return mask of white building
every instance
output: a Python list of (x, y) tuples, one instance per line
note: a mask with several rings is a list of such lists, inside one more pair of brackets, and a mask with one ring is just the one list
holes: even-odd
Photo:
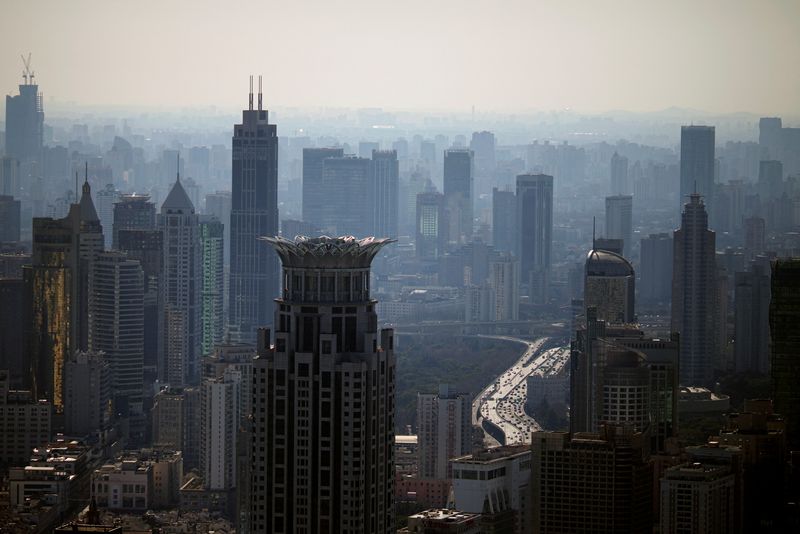
[(68, 504), (68, 497), (70, 485), (76, 476), (58, 470), (52, 466), (27, 466), (23, 468), (10, 468), (9, 473), (9, 494), (11, 506), (24, 506), (27, 501), (34, 499), (43, 500), (52, 505), (56, 506), (60, 509), (65, 510)]
[(200, 459), (206, 489), (215, 490), (229, 489), (236, 486), (236, 445), (240, 419), (240, 404), (242, 381), (242, 374), (234, 368), (227, 368), (222, 377), (203, 380), (201, 390)]
[(502, 256), (492, 260), (489, 265), (489, 284), (494, 293), (494, 307), (491, 320), (498, 321), (515, 321), (519, 319), (520, 283), (520, 273), (519, 262), (511, 256)]
[(98, 507), (116, 510), (144, 511), (151, 507), (152, 491), (152, 481), (151, 466), (147, 463), (142, 463), (137, 460), (126, 460), (104, 465), (93, 472), (91, 479), (91, 496), (96, 502)]
[(472, 425), (471, 420), (471, 400), (469, 396), (451, 391), (449, 385), (440, 385), (438, 394), (417, 394), (417, 428), (419, 456), (419, 478), (446, 479), (451, 478), (451, 471), (448, 461), (452, 458), (462, 456), (471, 450)]

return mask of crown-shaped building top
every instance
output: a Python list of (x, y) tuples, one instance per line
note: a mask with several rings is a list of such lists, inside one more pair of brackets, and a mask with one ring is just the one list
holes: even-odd
[(327, 236), (314, 237), (298, 236), (291, 240), (279, 236), (259, 238), (271, 244), (281, 258), (284, 267), (319, 269), (360, 269), (369, 268), (372, 261), (382, 247), (395, 241), (388, 238), (367, 237), (360, 239), (350, 236), (331, 237)]

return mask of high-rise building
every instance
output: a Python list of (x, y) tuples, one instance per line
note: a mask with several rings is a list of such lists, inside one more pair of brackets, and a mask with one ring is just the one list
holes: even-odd
[(369, 159), (374, 151), (380, 150), (380, 143), (372, 141), (360, 141), (358, 144), (358, 157), (366, 159)]
[(190, 469), (200, 467), (200, 433), (201, 392), (199, 387), (177, 388), (167, 387), (158, 392), (154, 397), (152, 412), (152, 437), (153, 445), (160, 448), (176, 450), (182, 450), (185, 468)]
[(0, 300), (5, 310), (13, 310), (13, 313), (4, 312), (0, 314), (0, 369), (8, 373), (10, 387), (16, 389), (30, 386), (29, 365), (26, 359), (25, 348), (26, 313), (24, 312), (26, 301), (26, 286), (20, 272), (17, 277), (6, 277), (0, 267)]
[(370, 235), (385, 237), (395, 239), (398, 235), (399, 183), (399, 165), (396, 151), (392, 150), (380, 151), (372, 151), (372, 174), (370, 182), (370, 196), (369, 201), (372, 211), (372, 227)]
[(547, 301), (551, 264), (553, 217), (553, 177), (541, 174), (537, 175), (517, 175), (517, 238), (516, 255), (520, 259), (522, 283), (528, 285), (528, 293), (534, 303), (543, 303)]
[(708, 215), (700, 195), (694, 192), (683, 210), (681, 228), (674, 232), (671, 330), (680, 333), (681, 349), (680, 375), (682, 385), (704, 385), (710, 382), (713, 370), (715, 319), (714, 308), (716, 286), (715, 232), (708, 229)]
[(224, 266), (230, 265), (230, 235), (231, 193), (228, 191), (216, 191), (205, 196), (205, 213), (213, 216), (223, 223), (223, 242), (226, 246), (224, 248)]
[(766, 203), (770, 200), (776, 199), (782, 195), (783, 191), (783, 166), (781, 161), (771, 160), (759, 161), (758, 191), (761, 201)]
[(259, 86), (258, 109), (253, 110), (252, 78), (248, 110), (243, 111), (242, 123), (234, 126), (232, 176), (232, 201), (230, 223), (230, 241), (229, 326), (228, 331), (234, 341), (255, 343), (257, 329), (271, 323), (270, 309), (273, 298), (278, 294), (279, 282), (277, 256), (266, 244), (258, 240), (260, 236), (277, 235), (279, 231), (279, 222), (277, 192), (278, 142), (276, 126), (269, 123), (268, 111), (262, 109), (262, 94)]
[(229, 490), (237, 486), (236, 452), (240, 419), (239, 398), (250, 393), (243, 390), (242, 374), (232, 367), (224, 371), (222, 377), (204, 379), (201, 387), (200, 458), (205, 488), (213, 490)]
[(473, 153), (470, 149), (447, 149), (444, 154), (444, 176), (443, 189), (445, 205), (449, 216), (449, 241), (455, 243), (464, 243), (472, 236), (473, 230), (474, 183), (473, 166)]
[(0, 242), (18, 242), (20, 239), (20, 224), (21, 202), (10, 196), (0, 194)]
[(89, 285), (89, 350), (103, 354), (110, 367), (112, 392), (111, 397), (114, 401), (115, 412), (135, 417), (143, 415), (142, 395), (144, 387), (143, 368), (144, 344), (144, 277), (140, 263), (121, 252), (110, 251), (99, 253), (93, 263)]
[(532, 440), (532, 507), (533, 512), (532, 531), (537, 534), (568, 532), (607, 532), (652, 533), (652, 483), (653, 471), (645, 435), (634, 431), (631, 426), (609, 426), (601, 427), (597, 433), (534, 432)]
[(787, 439), (790, 450), (797, 450), (800, 446), (800, 374), (796, 371), (800, 360), (800, 331), (797, 327), (800, 322), (800, 258), (777, 259), (772, 265), (771, 290), (772, 296), (769, 309), (771, 368), (771, 380), (772, 398), (775, 404), (775, 411), (785, 417), (787, 422)]
[(693, 193), (697, 193), (704, 198), (707, 206), (708, 217), (713, 221), (713, 203), (715, 176), (715, 128), (706, 126), (681, 126), (680, 180), (680, 205), (683, 206), (684, 200)]
[(488, 183), (490, 182), (496, 167), (496, 140), (494, 134), (488, 131), (483, 131), (479, 132), (473, 132), (470, 143), (470, 149), (474, 154), (475, 176)]
[(116, 250), (120, 250), (119, 234), (121, 230), (153, 230), (156, 226), (156, 215), (155, 204), (150, 201), (150, 196), (145, 194), (127, 194), (119, 196), (117, 201), (113, 207), (113, 231), (112, 248)]
[(319, 227), (323, 227), (323, 211), (327, 200), (324, 195), (323, 188), (323, 160), (327, 158), (343, 158), (344, 152), (342, 148), (304, 148), (302, 174), (303, 178), (302, 191), (302, 216), (304, 221), (315, 225)]
[(30, 460), (33, 448), (48, 444), (52, 436), (52, 404), (46, 400), (36, 401), (29, 390), (15, 390), (10, 388), (9, 377), (7, 370), (0, 369), (0, 428), (4, 428), (0, 435), (0, 463), (5, 467), (12, 465), (23, 465)]
[(769, 275), (765, 270), (763, 265), (754, 262), (748, 271), (735, 273), (734, 311), (735, 323), (734, 364), (737, 372), (752, 372), (766, 374), (769, 370), (769, 328), (770, 282)]
[(223, 223), (214, 216), (206, 215), (199, 218), (199, 228), (202, 263), (201, 314), (201, 353), (205, 356), (211, 354), (215, 346), (222, 342), (225, 324), (223, 307), (224, 303), (224, 232)]
[(427, 260), (435, 260), (444, 255), (448, 236), (447, 228), (448, 224), (444, 202), (444, 196), (440, 193), (429, 192), (418, 194), (416, 198), (416, 237), (415, 246), (417, 258)]
[(327, 158), (323, 160), (322, 192), (324, 199), (320, 226), (322, 230), (334, 235), (372, 235), (372, 226), (373, 208), (370, 204), (370, 182), (372, 163), (370, 159), (347, 156), (336, 158)]
[(109, 183), (102, 189), (96, 191), (95, 196), (96, 201), (95, 205), (102, 227), (106, 229), (104, 241), (104, 247), (109, 249), (112, 245), (113, 232), (109, 232), (113, 227), (115, 206), (120, 196), (120, 192), (113, 185)]
[(750, 261), (765, 251), (765, 219), (761, 217), (751, 217), (744, 220), (744, 249), (746, 262)]
[(417, 428), (419, 459), (419, 477), (429, 479), (452, 479), (452, 468), (448, 460), (470, 453), (472, 446), (471, 397), (452, 391), (448, 385), (439, 385), (438, 394), (417, 393)]
[(161, 208), (158, 224), (163, 233), (163, 258), (161, 284), (164, 300), (164, 379), (168, 384), (179, 387), (199, 384), (200, 376), (201, 342), (202, 325), (201, 320), (202, 259), (198, 219), (191, 201), (182, 186), (179, 175)]
[(65, 396), (64, 403), (64, 430), (68, 435), (77, 436), (87, 436), (95, 432), (101, 432), (107, 430), (111, 421), (112, 381), (112, 371), (109, 363), (102, 352), (89, 351), (78, 351), (65, 363), (64, 370)]
[(0, 194), (13, 197), (19, 197), (21, 192), (20, 187), (20, 165), (18, 160), (9, 156), (3, 156), (0, 160)]
[(36, 398), (47, 398), (59, 414), (63, 409), (63, 366), (76, 350), (86, 350), (88, 343), (88, 286), (91, 264), (94, 258), (103, 248), (102, 228), (92, 202), (89, 183), (85, 181), (80, 202), (70, 206), (69, 214), (64, 219), (33, 218), (32, 265), (23, 268), (27, 296), (30, 300), (26, 305), (26, 346), (31, 369), (31, 388)]
[(519, 304), (520, 298), (519, 289), (520, 285), (519, 268), (519, 262), (511, 254), (496, 256), (489, 261), (489, 275), (488, 282), (494, 293), (494, 309), (490, 320), (497, 321), (515, 321), (519, 319)]
[(610, 191), (611, 195), (629, 195), (632, 191), (631, 184), (628, 177), (628, 166), (629, 162), (628, 158), (622, 156), (615, 152), (612, 156), (610, 163)]
[(598, 319), (611, 323), (633, 323), (635, 316), (635, 274), (632, 266), (623, 256), (605, 250), (595, 249), (588, 253), (585, 265), (584, 300), (586, 308), (592, 307), (596, 309)]
[(672, 284), (673, 252), (673, 243), (672, 236), (666, 232), (658, 234), (652, 234), (641, 240), (640, 256), (641, 260), (640, 275), (640, 296), (643, 301), (650, 302), (669, 302), (671, 298)]
[(492, 197), (492, 244), (495, 251), (500, 252), (512, 253), (516, 251), (517, 239), (517, 216), (516, 212), (517, 206), (515, 193), (512, 191), (502, 191), (494, 187)]
[(38, 85), (34, 83), (34, 76), (32, 72), (28, 75), (24, 75), (25, 83), (19, 86), (19, 95), (14, 96), (6, 95), (5, 140), (5, 155), (13, 158), (20, 162), (24, 175), (29, 177), (30, 173), (29, 169), (32, 164), (41, 164), (43, 155), (44, 115), (41, 95), (38, 91)]
[(311, 532), (394, 533), (394, 399), (395, 365), (392, 329), (378, 331), (375, 304), (369, 294), (370, 262), (387, 240), (368, 238), (298, 238), (293, 241), (271, 236), (264, 239), (275, 247), (283, 263), (284, 292), (275, 304), (275, 348), (269, 346), (270, 331), (262, 331), (258, 345), (259, 356), (254, 365), (251, 499), (249, 532)]
[(622, 255), (629, 258), (631, 255), (633, 248), (632, 215), (633, 205), (633, 197), (629, 195), (607, 196), (605, 202), (605, 237), (612, 239), (619, 239), (623, 241), (623, 251)]

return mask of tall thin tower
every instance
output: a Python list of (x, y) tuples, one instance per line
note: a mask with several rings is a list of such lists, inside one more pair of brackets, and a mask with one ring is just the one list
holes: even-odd
[(250, 81), (249, 109), (243, 111), (242, 123), (234, 125), (232, 167), (232, 201), (230, 225), (229, 331), (232, 341), (254, 343), (257, 329), (272, 324), (271, 308), (273, 299), (278, 296), (279, 285), (277, 256), (269, 246), (257, 238), (279, 234), (277, 189), (278, 143), (276, 126), (268, 122), (268, 111), (262, 109), (261, 77), (259, 77), (258, 110), (253, 109), (253, 80), (251, 76)]

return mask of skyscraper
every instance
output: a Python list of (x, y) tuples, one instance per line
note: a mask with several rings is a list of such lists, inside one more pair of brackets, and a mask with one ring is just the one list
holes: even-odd
[(443, 189), (445, 206), (449, 214), (449, 241), (455, 243), (464, 243), (472, 236), (473, 226), (474, 185), (473, 166), (473, 151), (464, 149), (447, 149), (444, 154), (444, 176)]
[(800, 324), (800, 258), (777, 259), (772, 265), (771, 290), (772, 297), (769, 309), (772, 395), (775, 405), (775, 411), (783, 415), (787, 422), (787, 440), (790, 450), (797, 450), (800, 445), (800, 375), (797, 371), (800, 360), (800, 330), (797, 325)]
[(272, 300), (278, 293), (279, 282), (277, 258), (272, 250), (264, 243), (258, 240), (260, 236), (277, 235), (279, 231), (277, 192), (278, 140), (275, 124), (269, 124), (268, 111), (262, 109), (262, 96), (260, 86), (258, 97), (258, 110), (253, 110), (252, 77), (248, 110), (243, 111), (242, 123), (234, 126), (232, 170), (232, 202), (230, 224), (230, 239), (229, 332), (234, 341), (255, 343), (257, 328), (271, 324), (270, 308)]
[(212, 490), (228, 490), (237, 486), (236, 454), (240, 415), (239, 398), (250, 393), (244, 390), (241, 373), (233, 368), (224, 370), (222, 377), (204, 379), (201, 387), (200, 458), (205, 487)]
[(681, 126), (680, 180), (680, 205), (682, 206), (688, 196), (694, 192), (702, 196), (705, 200), (709, 217), (713, 221), (713, 203), (715, 176), (715, 128), (706, 126)]
[(452, 468), (449, 463), (450, 459), (462, 456), (470, 452), (472, 443), (471, 398), (450, 389), (449, 385), (444, 384), (439, 386), (438, 394), (417, 393), (417, 430), (419, 450), (419, 477), (431, 479), (452, 479)]
[(395, 365), (392, 329), (377, 330), (375, 303), (369, 292), (370, 262), (387, 240), (344, 238), (298, 238), (293, 241), (270, 236), (264, 239), (276, 248), (283, 263), (284, 292), (275, 304), (275, 344), (270, 348), (270, 331), (262, 331), (258, 345), (259, 357), (254, 364), (252, 460), (250, 533), (313, 532), (394, 533), (394, 399)]
[(490, 320), (499, 321), (515, 321), (519, 319), (519, 302), (520, 298), (519, 289), (520, 283), (519, 270), (519, 263), (511, 254), (499, 255), (491, 259), (489, 263), (489, 275), (488, 279), (489, 285), (494, 290), (494, 309)]
[(157, 222), (164, 235), (163, 240), (162, 290), (164, 297), (164, 378), (170, 385), (180, 387), (200, 384), (201, 334), (202, 330), (201, 315), (202, 261), (198, 219), (193, 206), (181, 183), (179, 174), (163, 205)]
[(106, 230), (104, 240), (104, 247), (109, 249), (112, 245), (113, 231), (108, 231), (113, 229), (115, 205), (121, 193), (113, 185), (109, 183), (102, 189), (98, 190), (95, 194), (96, 203), (96, 208), (101, 224)]
[(344, 156), (343, 148), (304, 148), (302, 174), (303, 178), (302, 191), (302, 216), (304, 221), (315, 225), (319, 227), (323, 227), (323, 211), (326, 200), (322, 189), (323, 171), (323, 160), (327, 158), (339, 158)]
[(399, 165), (396, 151), (392, 150), (378, 151), (372, 151), (372, 174), (370, 182), (370, 196), (369, 203), (372, 209), (372, 227), (370, 235), (394, 238), (398, 236), (399, 181)]
[[(144, 277), (140, 263), (119, 251), (100, 252), (93, 263), (89, 286), (89, 349), (94, 352), (103, 352), (110, 366), (112, 386), (112, 395), (117, 413), (137, 417), (143, 414), (142, 396), (143, 388), (144, 322)], [(144, 432), (143, 425), (138, 431)]]
[(632, 215), (633, 201), (633, 197), (629, 195), (614, 196), (606, 197), (605, 202), (605, 237), (612, 239), (619, 239), (623, 240), (623, 256), (630, 258), (633, 248)]
[(735, 328), (734, 359), (736, 372), (752, 372), (766, 374), (769, 370), (769, 328), (770, 282), (769, 275), (762, 264), (754, 262), (747, 272), (735, 272), (734, 320)]
[(500, 252), (513, 253), (516, 249), (517, 240), (516, 197), (514, 191), (504, 191), (494, 188), (492, 194), (492, 244), (495, 251)]
[(475, 175), (486, 183), (491, 183), (496, 165), (496, 140), (494, 134), (488, 131), (483, 131), (479, 132), (473, 132), (470, 143), (470, 150), (474, 153)]
[(693, 193), (683, 210), (681, 228), (674, 232), (674, 238), (671, 330), (680, 333), (681, 349), (680, 373), (682, 385), (704, 385), (709, 383), (712, 377), (714, 350), (714, 307), (716, 286), (715, 233), (708, 229), (708, 216), (700, 194)]
[(640, 298), (645, 301), (668, 302), (671, 297), (672, 271), (673, 265), (673, 244), (672, 237), (667, 233), (652, 234), (641, 240), (640, 256), (641, 260), (640, 275)]
[(629, 161), (626, 157), (622, 156), (615, 152), (612, 156), (610, 164), (611, 171), (610, 188), (611, 195), (629, 195), (631, 192), (631, 185), (628, 178), (628, 165)]
[(327, 158), (323, 160), (323, 174), (321, 191), (324, 199), (321, 218), (321, 229), (334, 235), (372, 235), (373, 207), (370, 201), (370, 184), (372, 161), (368, 159), (350, 156), (335, 158)]
[(216, 217), (219, 221), (223, 223), (223, 243), (225, 243), (224, 252), (224, 265), (228, 266), (230, 262), (230, 235), (231, 193), (228, 191), (216, 191), (205, 196), (205, 213)]
[(119, 197), (113, 208), (113, 231), (112, 248), (120, 251), (119, 234), (120, 230), (131, 230), (135, 229), (144, 230), (151, 230), (155, 228), (156, 224), (156, 215), (155, 204), (150, 201), (150, 196), (145, 194), (126, 194)]
[(13, 197), (0, 194), (0, 242), (16, 242), (20, 240), (20, 220), (21, 205), (20, 201), (13, 198)]
[(447, 221), (444, 203), (444, 197), (441, 193), (433, 192), (419, 193), (416, 198), (416, 237), (415, 246), (417, 258), (427, 260), (435, 260), (444, 254), (448, 236), (447, 229)]
[(19, 161), (24, 176), (30, 176), (32, 165), (37, 164), (41, 166), (43, 153), (44, 113), (42, 107), (41, 95), (38, 91), (38, 85), (34, 83), (34, 73), (28, 73), (26, 65), (25, 83), (19, 85), (19, 95), (14, 96), (6, 95), (5, 140), (5, 154)]
[(223, 307), (224, 293), (224, 236), (223, 223), (213, 216), (205, 215), (199, 218), (199, 228), (202, 263), (201, 316), (201, 352), (203, 356), (211, 355), (216, 345), (222, 342), (225, 324)]
[(553, 177), (541, 174), (535, 175), (526, 174), (517, 176), (517, 241), (516, 252), (521, 264), (521, 281), (528, 286), (528, 293), (534, 303), (543, 303), (547, 301), (551, 262), (553, 218)]
[(634, 323), (635, 311), (635, 274), (630, 262), (620, 255), (604, 250), (596, 249), (589, 252), (585, 264), (584, 291), (584, 302), (586, 308), (592, 307), (596, 309), (598, 319), (611, 323)]

